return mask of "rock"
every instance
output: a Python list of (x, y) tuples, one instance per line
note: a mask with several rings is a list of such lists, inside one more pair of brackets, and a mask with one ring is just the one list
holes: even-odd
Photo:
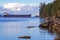
[(55, 38), (55, 40), (60, 40), (60, 38)]
[(53, 27), (53, 32), (57, 34), (60, 34), (60, 25), (55, 23), (52, 27)]
[(17, 38), (22, 38), (29, 39), (32, 37), (28, 36), (20, 36)]
[(54, 16), (52, 19), (47, 19), (47, 22), (40, 24), (39, 27), (46, 29), (50, 30), (48, 31), (51, 32), (52, 32), (60, 35), (60, 19), (57, 19), (56, 17), (56, 20)]
[(34, 28), (36, 26), (29, 26), (26, 28)]
[(39, 27), (44, 28), (48, 28), (48, 22), (47, 22), (40, 24)]

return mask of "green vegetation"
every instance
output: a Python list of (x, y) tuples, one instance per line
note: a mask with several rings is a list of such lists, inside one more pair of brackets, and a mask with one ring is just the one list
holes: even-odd
[(40, 17), (46, 18), (47, 17), (53, 17), (51, 16), (59, 17), (60, 15), (60, 0), (54, 0), (56, 1), (52, 1), (54, 2), (52, 3), (45, 4), (45, 1), (42, 5), (41, 3), (40, 10)]

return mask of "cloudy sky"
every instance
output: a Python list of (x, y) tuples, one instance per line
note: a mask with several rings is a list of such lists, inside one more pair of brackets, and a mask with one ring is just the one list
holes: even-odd
[[(42, 2), (43, 3), (45, 1), (45, 3), (47, 4), (47, 3), (53, 2), (53, 0), (0, 0), (0, 6), (4, 7), (2, 8), (4, 11), (8, 11), (10, 14), (32, 14), (32, 15), (35, 15), (39, 13), (39, 5)], [(1, 9), (0, 11), (2, 11)], [(4, 9), (3, 8), (4, 8)]]
[(52, 0), (0, 0), (0, 5), (6, 3), (21, 3), (30, 4), (34, 3), (32, 4), (39, 4), (40, 2), (44, 2), (45, 1), (47, 3), (54, 1)]

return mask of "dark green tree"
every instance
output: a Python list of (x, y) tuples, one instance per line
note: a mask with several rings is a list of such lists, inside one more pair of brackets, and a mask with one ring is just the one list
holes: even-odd
[(41, 17), (49, 17), (56, 16), (56, 17), (60, 15), (60, 0), (54, 0), (53, 3), (49, 3), (47, 4), (43, 3), (40, 8), (40, 12), (39, 12)]

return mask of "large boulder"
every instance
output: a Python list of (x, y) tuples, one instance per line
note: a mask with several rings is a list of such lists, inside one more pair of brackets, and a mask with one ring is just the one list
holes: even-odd
[(48, 28), (48, 22), (47, 22), (40, 24), (39, 27), (44, 28)]

